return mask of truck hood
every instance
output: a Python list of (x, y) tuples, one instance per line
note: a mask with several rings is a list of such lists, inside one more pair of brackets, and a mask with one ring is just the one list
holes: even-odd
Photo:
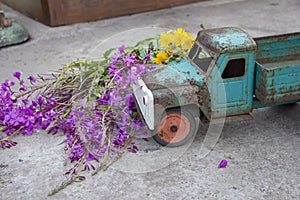
[(200, 86), (204, 84), (205, 75), (197, 68), (190, 64), (188, 60), (182, 58), (180, 62), (173, 61), (167, 65), (161, 65), (155, 66), (157, 67), (153, 69), (148, 71), (143, 75), (143, 79), (145, 83), (150, 90), (154, 90), (166, 88), (177, 87), (183, 86), (196, 85)]

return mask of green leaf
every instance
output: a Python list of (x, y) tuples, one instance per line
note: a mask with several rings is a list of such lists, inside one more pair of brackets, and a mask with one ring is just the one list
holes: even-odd
[(95, 76), (96, 72), (91, 73), (88, 77), (90, 78), (93, 78)]
[(143, 59), (146, 57), (147, 53), (148, 52), (144, 49), (138, 49), (139, 56), (142, 60)]
[(64, 140), (57, 145), (60, 145), (65, 144), (65, 140)]
[(134, 119), (138, 119), (138, 113), (137, 112), (133, 112), (131, 115), (131, 118)]
[(133, 53), (135, 49), (135, 47), (126, 47), (125, 50), (125, 52)]
[(138, 43), (134, 46), (138, 48), (143, 47), (148, 47), (150, 43), (154, 41), (155, 40), (157, 39), (154, 38), (147, 38), (143, 40), (138, 42)]
[(110, 48), (109, 50), (105, 51), (105, 53), (103, 55), (105, 59), (109, 60), (110, 57), (109, 57), (111, 53), (115, 50), (117, 49), (115, 48)]

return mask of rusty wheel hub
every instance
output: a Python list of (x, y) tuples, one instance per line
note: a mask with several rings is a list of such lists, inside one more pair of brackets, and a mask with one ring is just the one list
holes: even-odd
[(158, 127), (158, 137), (165, 142), (170, 144), (177, 143), (183, 140), (189, 135), (190, 131), (190, 126), (191, 126), (189, 121), (188, 118), (181, 114), (177, 113), (172, 113), (174, 114), (169, 114), (164, 117), (163, 118), (160, 123)]

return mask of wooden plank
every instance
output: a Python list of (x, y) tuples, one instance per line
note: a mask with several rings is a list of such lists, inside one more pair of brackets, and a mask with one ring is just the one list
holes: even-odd
[(203, 0), (132, 0), (64, 0), (0, 0), (2, 2), (26, 15), (44, 23), (53, 26), (69, 24), (80, 22), (84, 22), (113, 17), (158, 9), (167, 8), (184, 4), (202, 1), (205, 1)]
[(66, 25), (67, 24), (78, 22), (89, 21), (93, 20), (106, 18), (129, 14), (157, 9), (168, 6), (168, 1), (154, 1), (144, 0), (142, 4), (139, 0), (126, 0), (128, 1), (120, 0), (110, 0), (90, 1), (74, 0), (70, 1), (66, 0), (62, 0), (61, 2), (65, 12)]
[(188, 3), (198, 2), (204, 0), (143, 0), (141, 3), (141, 0), (90, 0), (71, 0), (73, 1), (66, 0), (62, 0), (61, 3), (64, 11), (65, 19), (65, 23), (68, 24), (79, 22), (89, 21), (113, 17), (141, 12), (160, 9), (164, 8), (168, 8), (174, 6), (176, 6)]
[[(68, 12), (63, 6), (62, 1), (60, 0), (46, 0), (44, 1), (48, 1), (49, 16), (50, 20), (50, 25), (54, 26), (58, 25), (62, 25), (69, 24), (66, 21), (66, 12)], [(72, 1), (69, 2), (73, 2), (73, 0)], [(74, 21), (73, 23), (75, 23)]]

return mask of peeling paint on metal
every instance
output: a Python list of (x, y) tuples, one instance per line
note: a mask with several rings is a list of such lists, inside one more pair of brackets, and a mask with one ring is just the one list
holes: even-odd
[(197, 40), (202, 44), (211, 50), (220, 53), (238, 52), (245, 51), (251, 51), (256, 49), (256, 44), (255, 42), (249, 34), (238, 28), (226, 27), (227, 28), (210, 29), (201, 31), (198, 33)]

